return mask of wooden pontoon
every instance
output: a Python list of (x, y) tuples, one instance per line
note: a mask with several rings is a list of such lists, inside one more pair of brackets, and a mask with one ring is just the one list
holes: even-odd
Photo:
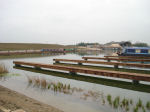
[(108, 62), (112, 60), (117, 61), (121, 61), (134, 62), (143, 62), (141, 63), (146, 62), (150, 62), (150, 59), (141, 59), (127, 58), (114, 58), (106, 57), (108, 58), (102, 57), (83, 57), (81, 58), (85, 60), (92, 59), (103, 60), (107, 60)]
[(118, 68), (120, 66), (124, 66), (135, 67), (146, 68), (150, 68), (150, 64), (146, 64), (134, 63), (128, 63), (114, 62), (98, 61), (93, 61), (79, 60), (78, 60), (64, 59), (53, 59), (53, 61), (57, 62), (57, 63), (61, 61), (64, 62), (74, 62), (80, 64), (86, 63), (95, 64), (109, 65), (113, 65), (115, 67), (113, 68)]
[(123, 72), (113, 71), (103, 70), (84, 68), (76, 67), (72, 67), (57, 65), (46, 64), (38, 63), (29, 62), (17, 61), (12, 62), (16, 65), (14, 66), (31, 66), (37, 68), (47, 68), (57, 70), (69, 71), (71, 74), (80, 73), (90, 74), (94, 75), (103, 76), (109, 77), (120, 78), (133, 80), (133, 83), (137, 84), (138, 83), (140, 82), (138, 81), (146, 81), (150, 82), (150, 75), (145, 74), (133, 73)]

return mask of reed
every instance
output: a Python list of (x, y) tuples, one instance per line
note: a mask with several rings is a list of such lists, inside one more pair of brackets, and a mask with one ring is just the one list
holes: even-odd
[(125, 108), (126, 112), (130, 111), (129, 110), (129, 107), (128, 106)]
[(31, 84), (32, 82), (32, 78), (28, 76), (27, 75), (28, 83)]
[(130, 104), (132, 105), (133, 104), (133, 100), (131, 98), (130, 100)]
[(133, 112), (138, 112), (138, 107), (134, 107)]
[(150, 102), (149, 100), (146, 104), (146, 107), (149, 111), (150, 109)]
[(118, 107), (120, 103), (120, 97), (118, 95), (113, 102), (113, 106), (114, 108), (118, 108)]
[(49, 84), (48, 87), (49, 90), (51, 88), (51, 84)]
[(47, 89), (45, 88), (53, 90), (55, 92), (60, 91), (58, 92), (62, 92), (66, 94), (67, 94), (71, 93), (72, 89), (70, 86), (70, 84), (66, 85), (68, 84), (64, 84), (60, 82), (54, 83), (56, 82), (47, 82), (46, 79), (42, 78), (42, 79), (38, 77), (31, 77), (27, 76), (28, 80), (28, 82), (31, 86), (31, 83), (36, 86), (41, 87), (43, 89)]
[(47, 83), (46, 79), (42, 78), (40, 82), (41, 82), (41, 86), (42, 88), (46, 88), (47, 87)]
[(139, 100), (136, 105), (136, 106), (141, 108), (142, 106), (142, 102), (140, 98)]
[(142, 111), (145, 112), (147, 111), (145, 109), (143, 105), (142, 107)]
[(123, 106), (126, 107), (130, 104), (129, 103), (128, 99), (126, 99), (124, 98), (121, 103), (122, 103)]
[(0, 64), (0, 76), (3, 76), (3, 74), (8, 73), (8, 69), (7, 68), (4, 64)]
[(112, 105), (112, 98), (110, 94), (107, 95), (107, 100), (110, 105)]
[(35, 85), (39, 86), (40, 85), (40, 81), (39, 77), (34, 77), (33, 80)]
[(67, 89), (70, 90), (70, 84), (68, 84)]
[(105, 99), (102, 100), (104, 106), (105, 103)]

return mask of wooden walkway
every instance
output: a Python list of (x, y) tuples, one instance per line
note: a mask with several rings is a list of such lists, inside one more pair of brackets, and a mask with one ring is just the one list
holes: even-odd
[(120, 61), (126, 61), (139, 62), (143, 62), (141, 63), (146, 62), (150, 62), (150, 59), (141, 59), (127, 58), (117, 58), (105, 57), (107, 58), (103, 57), (83, 57), (81, 58), (85, 60), (92, 59), (103, 60), (107, 60), (109, 63), (111, 60)]
[(111, 77), (118, 78), (129, 79), (134, 81), (132, 82), (136, 84), (139, 83), (139, 81), (146, 81), (150, 82), (150, 75), (145, 74), (133, 73), (123, 72), (113, 71), (93, 69), (85, 68), (76, 67), (72, 67), (57, 65), (45, 64), (37, 63), (29, 62), (17, 61), (12, 62), (16, 65), (14, 66), (19, 66), (23, 65), (30, 66), (37, 68), (47, 68), (57, 70), (69, 71), (71, 74), (80, 73), (91, 74), (101, 76)]
[(124, 66), (135, 67), (146, 68), (150, 68), (150, 64), (146, 64), (132, 63), (127, 63), (113, 62), (97, 61), (93, 61), (79, 60), (63, 59), (53, 59), (53, 61), (55, 61), (57, 63), (61, 61), (64, 62), (75, 62), (79, 64), (85, 63), (96, 64), (112, 65), (115, 67), (113, 68), (118, 68), (120, 66)]
[(111, 58), (127, 58), (130, 59), (128, 58), (135, 59), (150, 59), (150, 57), (142, 56), (103, 56), (107, 58), (113, 57)]

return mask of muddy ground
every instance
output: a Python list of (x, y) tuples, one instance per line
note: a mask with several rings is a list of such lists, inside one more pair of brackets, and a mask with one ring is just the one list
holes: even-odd
[(16, 92), (8, 89), (4, 87), (0, 86), (0, 106), (2, 106), (6, 108), (7, 109), (14, 110), (18, 109), (22, 109), (26, 111), (27, 112), (62, 112), (62, 111), (56, 108), (46, 104), (44, 104), (40, 102), (26, 96)]

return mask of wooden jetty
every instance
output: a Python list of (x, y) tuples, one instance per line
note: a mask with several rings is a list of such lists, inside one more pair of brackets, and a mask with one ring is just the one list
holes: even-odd
[(140, 80), (141, 81), (146, 81), (150, 82), (150, 75), (145, 74), (133, 73), (124, 72), (112, 71), (105, 70), (91, 69), (87, 68), (73, 67), (66, 66), (56, 65), (46, 64), (38, 63), (28, 62), (18, 61), (14, 61), (12, 62), (16, 65), (14, 66), (31, 66), (39, 69), (42, 68), (47, 68), (57, 70), (69, 71), (72, 75), (78, 73), (93, 74), (93, 75), (104, 76), (109, 77), (120, 78), (133, 80), (134, 85), (135, 84), (138, 84)]
[(61, 62), (59, 61), (66, 62), (73, 62), (77, 63), (81, 65), (84, 63), (97, 64), (109, 65), (113, 65), (115, 67), (113, 68), (118, 68), (120, 66), (124, 66), (135, 67), (146, 68), (150, 68), (150, 64), (146, 64), (134, 63), (128, 63), (114, 62), (99, 61), (92, 61), (82, 60), (78, 60), (64, 59), (53, 59), (53, 61), (55, 61), (57, 63)]
[(148, 57), (144, 56), (103, 56), (107, 58), (113, 57), (111, 58), (127, 58), (130, 59), (128, 58), (137, 59), (150, 59), (150, 57), (146, 56)]
[(107, 60), (109, 63), (111, 60), (118, 61), (123, 61), (136, 62), (142, 62), (142, 63), (146, 62), (150, 62), (150, 59), (141, 59), (127, 58), (118, 58), (104, 57), (83, 57), (81, 58), (85, 60), (92, 59), (103, 60)]

